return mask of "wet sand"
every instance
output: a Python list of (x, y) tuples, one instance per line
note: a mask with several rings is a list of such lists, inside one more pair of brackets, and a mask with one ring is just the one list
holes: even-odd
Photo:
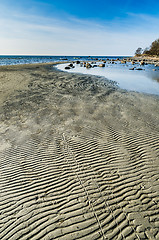
[(1, 215), (0, 230), (0, 239), (4, 240), (33, 239), (57, 239), (61, 240), (82, 239), (159, 239), (159, 107), (159, 97), (152, 95), (141, 94), (122, 90), (109, 81), (102, 81), (102, 77), (68, 73), (55, 70), (51, 64), (35, 64), (18, 66), (0, 67), (0, 109), (1, 113), (0, 136), (0, 160), (1, 164), (0, 187), (1, 191), (0, 198), (0, 209)]

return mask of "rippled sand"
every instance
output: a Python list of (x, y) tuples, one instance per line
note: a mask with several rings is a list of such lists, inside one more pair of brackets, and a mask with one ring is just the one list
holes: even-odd
[(1, 111), (0, 160), (1, 164), (0, 171), (0, 209), (1, 215), (0, 230), (0, 239), (4, 240), (31, 239), (57, 239), (61, 240), (80, 239), (159, 239), (159, 102), (159, 98), (152, 95), (147, 95), (122, 91), (109, 81), (102, 81), (102, 77), (73, 74), (57, 71), (50, 64), (31, 65), (6, 67), (0, 67), (0, 103)]

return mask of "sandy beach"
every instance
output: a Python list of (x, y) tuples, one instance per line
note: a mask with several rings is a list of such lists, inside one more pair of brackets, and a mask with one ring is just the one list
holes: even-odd
[(0, 228), (0, 240), (54, 239), (59, 240), (129, 239), (159, 239), (159, 96), (144, 94), (119, 89), (112, 81), (103, 81), (102, 77), (63, 72), (56, 70), (53, 64), (27, 64), (29, 65), (8, 66), (0, 67), (0, 167), (0, 211), (1, 215)]

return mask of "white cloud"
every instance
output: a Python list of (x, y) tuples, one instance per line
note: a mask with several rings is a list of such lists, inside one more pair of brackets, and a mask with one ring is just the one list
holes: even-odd
[(130, 13), (128, 15), (131, 19), (127, 23), (125, 20), (119, 19), (116, 21), (101, 23), (94, 21), (86, 21), (83, 19), (79, 19), (71, 16), (66, 19), (50, 18), (40, 16), (30, 15), (14, 12), (7, 17), (3, 16), (0, 20), (0, 27), (1, 31), (0, 38), (0, 54), (22, 54), (65, 55), (133, 55), (137, 47), (144, 47), (149, 46), (151, 42), (157, 38), (156, 26), (155, 23), (159, 23), (159, 19), (152, 18), (149, 16), (141, 15), (137, 15)]

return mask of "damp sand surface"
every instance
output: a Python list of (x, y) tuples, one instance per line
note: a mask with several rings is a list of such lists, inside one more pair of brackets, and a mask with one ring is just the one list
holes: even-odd
[(50, 64), (1, 67), (0, 72), (1, 99), (0, 104), (1, 119), (0, 126), (0, 186), (1, 190), (0, 203), (1, 220), (0, 225), (0, 239), (4, 240), (33, 239), (56, 239), (60, 240), (83, 239), (159, 239), (159, 146), (159, 100), (158, 96), (125, 91), (118, 88), (111, 82), (96, 76), (72, 74), (55, 70), (54, 66)]

